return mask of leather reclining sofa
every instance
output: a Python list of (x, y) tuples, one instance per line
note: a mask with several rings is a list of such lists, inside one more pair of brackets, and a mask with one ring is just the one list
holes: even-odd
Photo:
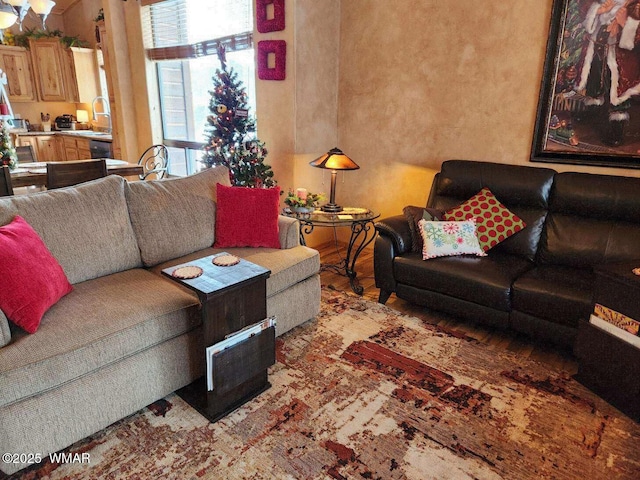
[(552, 169), (450, 159), (444, 162), (432, 185), (427, 207), (445, 211), (464, 202), (485, 187), (489, 188), (500, 202), (526, 222), (525, 228), (488, 251), (485, 257), (463, 255), (423, 260), (420, 253), (412, 253), (409, 223), (403, 214), (378, 221), (374, 255), (375, 282), (380, 291), (379, 301), (384, 304), (393, 292), (397, 297), (459, 318), (523, 332), (541, 341), (571, 348), (575, 340), (579, 319), (588, 319), (592, 309), (594, 267), (602, 264), (637, 260), (640, 267), (640, 179), (634, 178), (569, 172), (558, 173)]

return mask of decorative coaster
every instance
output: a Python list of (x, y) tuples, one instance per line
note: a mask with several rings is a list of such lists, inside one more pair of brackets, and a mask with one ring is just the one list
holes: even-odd
[(234, 255), (226, 254), (228, 255), (223, 255), (215, 257), (212, 261), (213, 264), (219, 266), (224, 267), (236, 265), (240, 262), (240, 258)]
[(181, 267), (175, 270), (172, 274), (172, 276), (181, 279), (191, 279), (199, 277), (203, 272), (202, 268), (195, 266), (184, 266), (186, 267)]

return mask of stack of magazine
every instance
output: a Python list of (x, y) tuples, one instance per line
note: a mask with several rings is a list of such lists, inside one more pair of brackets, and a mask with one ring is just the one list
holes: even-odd
[(639, 348), (640, 348), (640, 321), (636, 320), (602, 305), (596, 303), (593, 314), (590, 317), (590, 323), (627, 342)]
[(211, 346), (206, 348), (207, 385), (207, 391), (214, 391), (213, 378), (213, 370), (214, 356), (226, 349), (233, 347), (268, 328), (276, 326), (276, 317), (272, 316), (226, 336), (225, 339)]

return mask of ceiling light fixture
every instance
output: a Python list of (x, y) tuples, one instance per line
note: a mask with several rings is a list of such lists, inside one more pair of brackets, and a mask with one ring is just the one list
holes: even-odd
[(18, 16), (12, 6), (4, 3), (0, 3), (0, 29), (5, 29), (10, 27), (15, 23), (18, 18)]
[(42, 20), (43, 29), (46, 29), (46, 19), (55, 4), (54, 0), (29, 0), (32, 9)]
[(30, 7), (29, 0), (2, 0), (7, 4), (12, 6), (15, 10), (17, 12), (20, 31), (22, 31), (22, 23), (24, 19), (27, 14)]
[(46, 19), (55, 5), (55, 1), (51, 0), (0, 0), (0, 38), (2, 38), (2, 30), (12, 27), (18, 20), (21, 32), (22, 30), (22, 23), (30, 8), (41, 18), (43, 29), (46, 29)]

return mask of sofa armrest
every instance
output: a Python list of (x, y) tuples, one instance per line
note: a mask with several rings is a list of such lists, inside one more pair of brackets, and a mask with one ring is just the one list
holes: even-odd
[(7, 318), (4, 313), (0, 309), (0, 348), (10, 343), (11, 339), (11, 333)]
[(286, 249), (293, 248), (300, 245), (300, 225), (297, 219), (289, 217), (280, 214), (278, 220), (279, 234), (279, 238), (281, 246), (281, 249)]
[(412, 240), (408, 222), (404, 215), (396, 215), (398, 216), (389, 217), (375, 223), (375, 227), (379, 235), (387, 237), (392, 241), (395, 250), (395, 254), (398, 255), (411, 251)]

